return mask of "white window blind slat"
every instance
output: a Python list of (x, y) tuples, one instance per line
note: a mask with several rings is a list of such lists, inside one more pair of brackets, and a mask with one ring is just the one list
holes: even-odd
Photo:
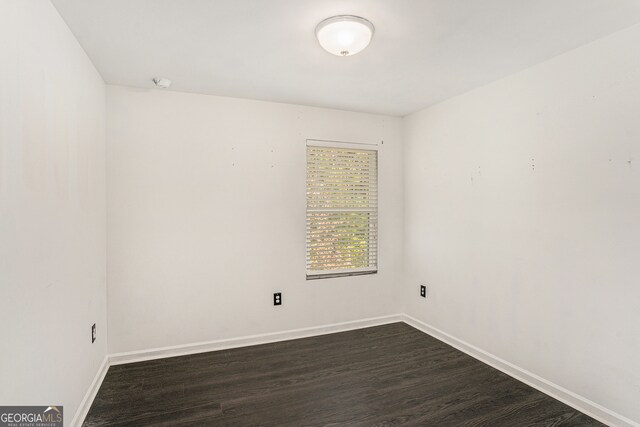
[(306, 262), (307, 279), (377, 272), (377, 255), (378, 225), (377, 150), (371, 150), (328, 146), (324, 145), (307, 145), (307, 175)]

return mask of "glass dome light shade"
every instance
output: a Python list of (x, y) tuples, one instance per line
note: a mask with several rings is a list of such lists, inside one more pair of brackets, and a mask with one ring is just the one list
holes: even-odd
[(369, 44), (374, 32), (374, 28), (371, 22), (363, 18), (349, 15), (341, 15), (326, 19), (319, 23), (316, 29), (316, 35), (321, 46), (328, 52), (338, 56), (351, 56), (365, 49)]

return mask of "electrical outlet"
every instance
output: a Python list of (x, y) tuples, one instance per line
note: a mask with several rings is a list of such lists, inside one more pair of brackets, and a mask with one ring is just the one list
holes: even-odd
[(282, 305), (282, 297), (280, 292), (273, 294), (273, 300), (274, 306), (277, 306)]
[(96, 324), (94, 323), (91, 328), (91, 342), (94, 343), (96, 339)]
[(420, 288), (420, 296), (424, 298), (426, 298), (426, 285), (421, 285)]

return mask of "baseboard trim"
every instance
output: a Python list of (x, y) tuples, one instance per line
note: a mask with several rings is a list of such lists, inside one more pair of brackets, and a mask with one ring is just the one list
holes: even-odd
[(87, 415), (95, 397), (105, 377), (109, 367), (109, 356), (107, 355), (103, 360), (91, 384), (79, 406), (70, 424), (73, 427), (80, 427)]
[(453, 336), (437, 328), (427, 324), (407, 314), (402, 314), (402, 318), (405, 323), (447, 344), (492, 367), (574, 408), (607, 425), (619, 427), (640, 427), (638, 423), (558, 385), (553, 383), (475, 346)]
[(167, 347), (113, 354), (109, 356), (110, 365), (117, 365), (192, 354), (263, 344), (341, 332), (403, 321), (402, 314), (384, 316), (306, 328), (234, 338)]
[(79, 407), (71, 423), (72, 427), (81, 426), (110, 366), (220, 350), (264, 344), (335, 333), (399, 322), (403, 322), (415, 328), (524, 383), (610, 426), (623, 427), (640, 427), (640, 424), (615, 412), (496, 356), (406, 314), (385, 316), (292, 330), (190, 344), (113, 354), (106, 356)]

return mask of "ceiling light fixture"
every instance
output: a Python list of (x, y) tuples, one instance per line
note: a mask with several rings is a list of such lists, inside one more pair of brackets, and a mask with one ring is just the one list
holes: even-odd
[(152, 80), (156, 87), (164, 89), (171, 87), (172, 81), (166, 78), (157, 77), (152, 79)]
[(351, 56), (365, 49), (369, 44), (374, 32), (374, 27), (371, 22), (361, 17), (349, 15), (341, 15), (328, 18), (319, 23), (316, 28), (316, 36), (321, 46), (328, 52), (338, 56)]

